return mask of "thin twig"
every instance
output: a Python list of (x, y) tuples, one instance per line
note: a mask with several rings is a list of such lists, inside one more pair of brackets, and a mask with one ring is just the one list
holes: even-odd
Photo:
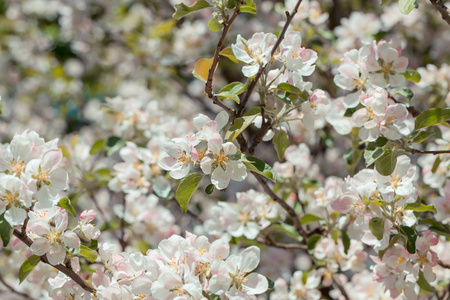
[(339, 281), (339, 279), (335, 277), (337, 276), (332, 276), (333, 281), (335, 286), (337, 286), (341, 293), (344, 298), (348, 300), (349, 298), (348, 294), (347, 293), (344, 288)]
[(450, 265), (447, 264), (442, 262), (440, 259), (438, 262), (439, 266), (444, 267), (442, 268), (450, 269)]
[(423, 150), (411, 149), (408, 151), (412, 154), (430, 154), (434, 155), (443, 154), (450, 154), (450, 150)]
[(34, 300), (34, 299), (30, 297), (26, 294), (18, 291), (16, 290), (6, 282), (0, 274), (0, 282), (5, 286), (13, 293), (25, 298), (25, 299)]
[(450, 11), (441, 0), (430, 0), (430, 1), (434, 7), (438, 10), (441, 15), (443, 20), (445, 20), (450, 26)]
[(275, 193), (269, 186), (265, 178), (261, 175), (257, 173), (253, 172), (252, 173), (260, 184), (266, 193), (275, 201), (288, 213), (291, 218), (295, 228), (299, 235), (303, 237), (304, 240), (307, 240), (308, 236), (306, 232), (302, 227), (299, 218), (294, 209)]
[[(40, 260), (43, 262), (52, 266), (66, 275), (76, 282), (79, 286), (88, 292), (93, 293), (95, 293), (95, 289), (81, 278), (73, 269), (69, 268), (68, 267), (61, 264), (56, 265), (52, 265), (48, 260), (46, 255), (45, 254), (42, 256), (40, 256)], [(33, 243), (33, 241), (27, 236), (25, 231), (20, 231), (16, 229), (14, 229), (13, 234), (23, 242), (30, 248)]]
[[(258, 72), (253, 79), (247, 91), (238, 111), (237, 118), (243, 115), (246, 105), (259, 79), (267, 66), (271, 60), (270, 58), (269, 62), (261, 66)], [(298, 0), (296, 5), (290, 14), (287, 10), (286, 12), (287, 20), (271, 52), (271, 58), (272, 58), (285, 36), (285, 34), (291, 22), (298, 10), (302, 0)]]
[(219, 62), (220, 58), (220, 52), (227, 33), (235, 20), (240, 13), (240, 9), (241, 1), (238, 1), (234, 12), (230, 19), (225, 21), (223, 25), (224, 25), (222, 33), (216, 48), (211, 66), (208, 72), (208, 77), (205, 86), (205, 94), (212, 100), (215, 105), (217, 105), (226, 111), (233, 120), (235, 116), (234, 110), (230, 108), (226, 105), (216, 96), (214, 94), (212, 90), (212, 85), (214, 74)]
[(275, 241), (268, 235), (266, 235), (265, 238), (258, 238), (255, 240), (265, 245), (272, 246), (277, 248), (286, 249), (292, 249), (307, 250), (307, 245), (303, 244), (290, 244), (280, 243)]

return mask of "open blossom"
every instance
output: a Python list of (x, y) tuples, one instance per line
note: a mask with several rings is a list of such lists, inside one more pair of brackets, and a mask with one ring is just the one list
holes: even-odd
[(41, 159), (33, 159), (28, 163), (24, 174), (27, 176), (28, 186), (36, 192), (36, 196), (39, 202), (43, 205), (49, 207), (57, 203), (60, 199), (59, 192), (68, 188), (68, 175), (66, 171), (58, 167), (62, 161), (63, 155), (61, 149), (50, 149), (43, 154)]
[(186, 138), (175, 138), (170, 141), (163, 143), (161, 147), (164, 152), (161, 153), (158, 164), (162, 169), (170, 171), (170, 175), (175, 179), (180, 179), (185, 177), (189, 173), (189, 169), (192, 162), (191, 153), (192, 147)]
[(78, 229), (81, 233), (82, 232), (85, 237), (89, 239), (96, 239), (98, 238), (100, 234), (100, 230), (97, 228), (92, 224), (91, 223), (95, 218), (97, 214), (94, 210), (90, 210), (86, 211), (83, 211), (80, 215), (80, 220), (77, 227), (73, 229), (74, 231)]
[(375, 85), (382, 87), (384, 87), (388, 84), (393, 87), (400, 86), (405, 82), (405, 77), (400, 73), (404, 73), (408, 64), (408, 58), (401, 56), (401, 47), (393, 42), (387, 42), (381, 39), (372, 51), (372, 55), (368, 56), (367, 65), (369, 72), (375, 72), (371, 77), (371, 82)]
[(213, 274), (210, 280), (209, 291), (218, 295), (225, 295), (230, 298), (243, 299), (248, 299), (246, 295), (254, 295), (264, 293), (268, 288), (268, 281), (263, 275), (256, 273), (251, 273), (258, 265), (260, 257), (260, 249), (254, 246), (251, 246), (240, 253), (232, 255), (222, 262), (216, 261), (211, 268), (211, 274)]
[(25, 219), (27, 214), (25, 209), (29, 208), (31, 205), (31, 192), (28, 188), (24, 183), (24, 182), (15, 176), (11, 175), (0, 174), (0, 214), (6, 213), (4, 216), (10, 225), (14, 226), (22, 224)]
[(55, 265), (63, 263), (66, 256), (66, 247), (75, 249), (80, 248), (80, 240), (74, 232), (66, 230), (68, 222), (68, 217), (65, 210), (61, 210), (54, 218), (55, 223), (54, 227), (43, 220), (37, 220), (29, 222), (29, 232), (28, 234), (33, 241), (33, 243), (30, 248), (33, 253), (40, 256), (47, 254), (48, 259), (51, 264)]
[(281, 55), (286, 64), (286, 68), (291, 72), (295, 72), (302, 76), (308, 76), (314, 72), (315, 68), (314, 62), (315, 63), (319, 57), (315, 51), (301, 47), (302, 38), (300, 32), (293, 31), (288, 33), (281, 43), (281, 49), (282, 47)]
[(229, 156), (237, 153), (237, 148), (232, 142), (223, 143), (222, 139), (219, 134), (216, 134), (208, 140), (208, 148), (211, 152), (211, 156), (205, 156), (201, 162), (201, 168), (205, 174), (211, 174), (211, 181), (218, 190), (224, 189), (228, 186), (231, 179), (235, 181), (243, 181), (247, 176), (247, 169), (241, 161), (232, 159), (233, 158)]
[(255, 33), (251, 39), (247, 40), (243, 39), (241, 35), (238, 35), (236, 44), (232, 44), (232, 50), (236, 58), (241, 61), (249, 65), (243, 67), (242, 70), (243, 74), (247, 77), (252, 77), (256, 75), (261, 65), (267, 64), (271, 59), (271, 52), (276, 42), (277, 38), (273, 33), (264, 33)]

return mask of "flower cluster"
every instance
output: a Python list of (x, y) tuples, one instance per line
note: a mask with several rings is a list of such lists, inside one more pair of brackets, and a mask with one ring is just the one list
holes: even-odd
[(162, 144), (162, 148), (165, 153), (162, 153), (159, 160), (159, 165), (162, 169), (170, 171), (170, 175), (177, 180), (183, 178), (189, 173), (191, 165), (200, 169), (206, 174), (210, 175), (212, 184), (219, 190), (225, 189), (228, 186), (231, 179), (235, 181), (243, 181), (247, 176), (247, 169), (237, 154), (237, 147), (231, 142), (224, 142), (219, 132), (228, 122), (228, 115), (224, 112), (220, 112), (214, 121), (201, 114), (194, 119), (194, 125), (198, 132), (192, 134), (188, 134), (185, 138), (176, 138)]

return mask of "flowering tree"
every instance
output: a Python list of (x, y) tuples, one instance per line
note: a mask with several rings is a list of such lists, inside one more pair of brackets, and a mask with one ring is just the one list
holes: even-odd
[(0, 148), (0, 177), (1, 295), (9, 299), (290, 299), (448, 299), (450, 295), (450, 243), (450, 190), (449, 151), (450, 93), (449, 10), (443, 1), (433, 0), (419, 4), (416, 0), (401, 0), (392, 2), (288, 0), (283, 4), (272, 1), (230, 0), (164, 1), (144, 4), (139, 1), (76, 1), (8, 1), (0, 7), (2, 27), (0, 43), (6, 59), (0, 59), (5, 81), (0, 86), (3, 97), (0, 133), (5, 142)]

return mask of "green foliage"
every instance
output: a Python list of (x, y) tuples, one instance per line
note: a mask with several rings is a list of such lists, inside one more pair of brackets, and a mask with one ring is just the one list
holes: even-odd
[(175, 13), (171, 16), (174, 18), (178, 20), (187, 15), (193, 12), (204, 9), (205, 8), (211, 7), (211, 5), (205, 0), (200, 0), (190, 6), (186, 6), (185, 4), (179, 4), (175, 5)]
[(97, 250), (92, 249), (87, 246), (82, 244), (80, 247), (80, 251), (78, 255), (85, 258), (91, 262), (93, 263), (96, 259), (98, 255), (99, 254), (95, 251)]
[(404, 73), (403, 74), (404, 76), (407, 81), (415, 82), (416, 83), (420, 82), (421, 78), (420, 74), (417, 71), (413, 70), (408, 70)]
[(103, 150), (104, 150), (105, 144), (105, 139), (100, 139), (95, 142), (94, 143), (91, 148), (89, 152), (90, 155), (93, 155)]
[(76, 216), (76, 213), (74, 207), (73, 207), (69, 198), (66, 197), (59, 200), (58, 205), (59, 206), (63, 208), (74, 217)]
[(307, 244), (308, 251), (313, 251), (318, 243), (322, 237), (322, 236), (318, 234), (315, 234), (311, 236), (308, 241)]
[(261, 160), (255, 157), (246, 157), (246, 158), (242, 160), (242, 161), (249, 170), (264, 176), (274, 182), (276, 182), (276, 174), (272, 168), (273, 167), (271, 167)]
[(416, 252), (415, 243), (418, 236), (418, 234), (416, 230), (412, 227), (406, 226), (400, 226), (400, 233), (405, 236), (407, 240), (406, 245), (406, 249), (407, 249), (409, 253), (413, 254)]
[(109, 156), (120, 150), (126, 143), (125, 139), (119, 137), (113, 136), (111, 136), (105, 140), (104, 145), (106, 152), (107, 155)]
[(289, 137), (288, 137), (287, 133), (283, 130), (277, 130), (273, 139), (274, 146), (277, 153), (278, 158), (281, 162), (283, 160), (285, 151), (290, 145)]
[(183, 213), (186, 213), (188, 208), (188, 204), (192, 196), (198, 188), (200, 184), (201, 181), (205, 175), (204, 174), (196, 173), (191, 173), (186, 176), (181, 182), (176, 192), (176, 198), (178, 202)]
[(223, 49), (219, 54), (228, 58), (229, 59), (233, 62), (238, 64), (242, 64), (245, 65), (245, 63), (237, 59), (234, 54), (231, 47), (227, 47)]
[(241, 4), (240, 11), (242, 12), (254, 14), (256, 14), (257, 10), (257, 8), (253, 0), (246, 0), (244, 4), (242, 6)]
[(400, 88), (390, 91), (391, 95), (392, 94), (400, 95), (408, 99), (411, 99), (413, 96), (414, 95), (410, 88)]
[(376, 218), (372, 218), (369, 222), (369, 228), (372, 234), (379, 240), (380, 240), (383, 238), (384, 230), (385, 219), (380, 218), (378, 217), (374, 217)]
[(420, 289), (426, 292), (435, 293), (436, 291), (436, 289), (427, 282), (429, 281), (426, 280), (424, 275), (422, 271), (419, 271), (419, 278), (417, 281), (418, 286), (419, 284)]
[(411, 210), (417, 212), (426, 212), (428, 211), (437, 213), (435, 212), (437, 212), (435, 207), (432, 205), (427, 205), (420, 203), (408, 203), (404, 208), (404, 210)]
[(446, 122), (450, 120), (450, 109), (448, 108), (432, 108), (434, 109), (430, 109), (423, 112), (416, 118), (415, 123), (415, 130), (426, 127), (440, 124)]
[(211, 31), (216, 32), (222, 29), (223, 28), (223, 24), (219, 22), (218, 17), (219, 16), (213, 16), (208, 23), (208, 26)]
[(368, 144), (365, 151), (364, 152), (364, 157), (366, 165), (366, 167), (368, 167), (374, 163), (377, 159), (381, 157), (381, 156), (384, 152), (383, 146), (385, 146), (388, 141), (385, 137), (379, 137), (378, 139)]
[(13, 230), (13, 227), (5, 220), (4, 215), (3, 213), (0, 217), (0, 234), (3, 244), (3, 245), (5, 248), (8, 244), (10, 240), (11, 235)]
[(375, 166), (377, 171), (383, 176), (387, 176), (391, 175), (395, 168), (397, 161), (398, 156), (399, 156), (404, 153), (404, 150), (395, 149), (395, 148), (391, 150), (384, 147), (384, 153), (380, 157), (379, 156), (375, 162)]
[(38, 264), (40, 261), (40, 256), (34, 255), (33, 255), (24, 261), (19, 270), (19, 274), (18, 275), (20, 282), (21, 284), (31, 272)]
[(226, 133), (225, 138), (228, 141), (234, 141), (237, 137), (242, 132), (252, 123), (257, 116), (261, 114), (261, 111), (259, 107), (256, 107), (251, 109), (245, 114), (242, 117), (235, 120), (233, 125), (230, 127), (228, 132)]
[(410, 13), (414, 8), (418, 8), (419, 6), (417, 0), (399, 0), (399, 8), (400, 12), (406, 15)]
[(315, 214), (309, 213), (302, 215), (299, 219), (302, 225), (307, 225), (318, 221), (323, 220), (323, 218)]
[(209, 184), (205, 189), (205, 193), (209, 195), (210, 194), (214, 191), (215, 187), (213, 184)]
[(194, 69), (192, 73), (195, 77), (206, 83), (211, 65), (212, 67), (213, 58), (203, 58), (198, 60), (195, 64)]

